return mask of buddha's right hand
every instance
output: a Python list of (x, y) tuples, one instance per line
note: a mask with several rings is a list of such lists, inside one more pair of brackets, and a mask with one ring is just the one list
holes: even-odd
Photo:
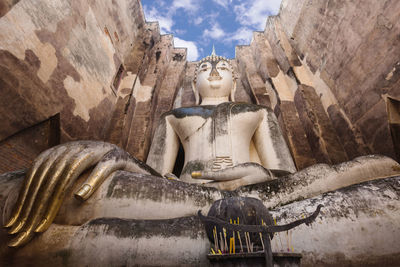
[(77, 141), (60, 145), (47, 150), (40, 154), (35, 160), (32, 166), (26, 176), (17, 201), (14, 207), (13, 212), (5, 227), (11, 227), (9, 234), (18, 234), (14, 239), (10, 241), (9, 246), (14, 247), (20, 246), (28, 242), (33, 236), (34, 232), (44, 232), (52, 223), (63, 201), (65, 194), (82, 172), (94, 165), (96, 166), (90, 175), (75, 195), (79, 199), (86, 200), (113, 171), (120, 170), (134, 171), (156, 175), (158, 174), (146, 165), (130, 156), (129, 154), (118, 147), (109, 143), (94, 141)]
[(251, 162), (247, 162), (228, 168), (215, 171), (196, 171), (191, 174), (193, 179), (197, 179), (212, 180), (212, 182), (203, 184), (205, 186), (210, 187), (214, 187), (220, 190), (224, 190), (231, 191), (235, 190), (242, 186), (264, 182), (269, 181), (275, 179), (275, 177), (270, 170), (265, 168), (261, 165), (257, 163)]

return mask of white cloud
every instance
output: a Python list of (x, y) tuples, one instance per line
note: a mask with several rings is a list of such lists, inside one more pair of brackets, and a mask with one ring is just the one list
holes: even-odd
[(209, 38), (207, 37), (217, 40), (219, 40), (226, 36), (226, 35), (225, 31), (221, 29), (220, 25), (218, 23), (214, 23), (210, 30), (209, 29), (205, 29), (202, 36), (205, 38)]
[(233, 33), (231, 34), (226, 38), (225, 37), (225, 41), (229, 41), (230, 42), (234, 41), (238, 42), (239, 45), (249, 44), (251, 40), (253, 35), (253, 31), (250, 29), (246, 27), (242, 27), (238, 29)]
[(174, 29), (173, 32), (174, 34), (181, 35), (185, 34), (187, 31), (188, 30), (182, 29)]
[(197, 10), (198, 6), (198, 1), (194, 0), (174, 0), (171, 7), (171, 12), (175, 12), (178, 8), (181, 8), (185, 10), (185, 11), (189, 11), (193, 12)]
[(267, 16), (272, 15), (276, 15), (279, 11), (281, 0), (256, 0), (252, 1), (241, 1), (241, 4), (234, 6), (234, 11), (236, 15), (236, 19), (239, 23), (243, 25), (252, 26), (259, 30), (264, 30), (266, 20)]
[(178, 9), (182, 9), (187, 12), (195, 14), (198, 9), (198, 1), (192, 0), (174, 0), (171, 5), (168, 6), (163, 0), (157, 0), (150, 8), (144, 4), (144, 10), (145, 16), (147, 21), (158, 21), (160, 26), (161, 34), (172, 33), (172, 28), (175, 24), (173, 17), (178, 11)]
[(232, 0), (213, 0), (213, 2), (225, 8), (228, 8), (228, 5), (232, 3)]
[(226, 43), (232, 42), (236, 42), (241, 45), (244, 44), (249, 44), (252, 38), (253, 32), (253, 30), (246, 26), (244, 26), (238, 29), (234, 32), (229, 33), (224, 31), (220, 26), (218, 23), (215, 23), (211, 29), (211, 30), (207, 29), (203, 31), (203, 35), (202, 33), (203, 38), (209, 38), (220, 41)]
[(171, 33), (171, 29), (174, 24), (174, 21), (172, 20), (172, 16), (168, 15), (163, 15), (157, 11), (158, 10), (154, 7), (152, 7), (149, 11), (147, 7), (148, 6), (144, 6), (144, 11), (146, 15), (146, 21), (158, 21), (160, 28), (160, 30), (161, 34), (170, 33)]
[(191, 61), (195, 61), (198, 59), (199, 55), (197, 46), (195, 42), (183, 40), (177, 37), (174, 37), (174, 46), (177, 47), (183, 47), (187, 48), (187, 60)]
[(193, 21), (194, 24), (197, 25), (201, 24), (203, 21), (204, 20), (203, 17), (199, 16), (200, 17), (196, 17)]
[(208, 24), (215, 24), (220, 17), (220, 13), (218, 12), (207, 12), (205, 15), (204, 13), (191, 19), (190, 22), (197, 26), (204, 22), (208, 22)]

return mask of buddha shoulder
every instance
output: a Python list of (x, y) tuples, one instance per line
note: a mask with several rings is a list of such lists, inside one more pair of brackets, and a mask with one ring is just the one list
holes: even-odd
[(272, 109), (266, 106), (264, 106), (248, 103), (231, 103), (233, 104), (230, 109), (231, 114), (234, 115), (244, 113), (256, 112), (260, 112), (260, 111), (269, 113), (273, 112)]
[(208, 119), (217, 113), (230, 113), (231, 115), (235, 115), (245, 113), (255, 113), (264, 112), (268, 114), (273, 113), (272, 109), (268, 107), (254, 104), (246, 103), (227, 102), (216, 106), (211, 105), (203, 106), (183, 107), (171, 110), (163, 114), (161, 118), (169, 118), (174, 117), (172, 118), (180, 119), (194, 117), (200, 117), (204, 119)]
[(232, 118), (236, 118), (240, 120), (246, 120), (250, 119), (249, 123), (251, 123), (255, 120), (259, 122), (265, 118), (269, 118), (274, 115), (274, 113), (271, 108), (264, 106), (254, 104), (246, 103), (233, 103), (233, 104), (229, 109), (229, 113), (231, 117)]
[(193, 107), (183, 107), (175, 109), (174, 109), (163, 114), (163, 117), (173, 117), (179, 119), (181, 119), (187, 117), (201, 117), (205, 119), (206, 119), (212, 116), (215, 106), (195, 106)]

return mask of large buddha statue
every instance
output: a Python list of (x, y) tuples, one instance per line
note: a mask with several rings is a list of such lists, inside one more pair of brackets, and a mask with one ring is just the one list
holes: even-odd
[(35, 161), (25, 181), (12, 216), (6, 224), (12, 234), (20, 233), (10, 246), (19, 246), (29, 240), (34, 232), (42, 232), (48, 228), (60, 208), (64, 193), (77, 177), (89, 166), (96, 165), (91, 175), (76, 193), (76, 197), (85, 200), (91, 195), (111, 173), (117, 170), (123, 170), (159, 176), (165, 176), (172, 172), (176, 159), (180, 142), (184, 148), (185, 160), (180, 180), (189, 183), (198, 183), (224, 190), (234, 190), (241, 186), (275, 179), (273, 173), (290, 173), (296, 170), (289, 151), (286, 145), (273, 112), (268, 108), (251, 104), (229, 102), (229, 95), (233, 99), (236, 86), (232, 67), (227, 60), (214, 54), (201, 60), (197, 68), (193, 86), (199, 106), (175, 109), (163, 114), (155, 135), (146, 164), (132, 157), (117, 147), (103, 142), (80, 141), (60, 145), (42, 153)]
[[(387, 177), (398, 173), (398, 164), (389, 158), (379, 157), (367, 157), (336, 167), (318, 165), (297, 173), (290, 153), (272, 110), (258, 105), (234, 102), (235, 82), (233, 69), (228, 60), (213, 54), (198, 62), (193, 88), (198, 106), (175, 109), (163, 114), (155, 134), (146, 163), (139, 161), (116, 146), (108, 143), (93, 141), (79, 141), (63, 144), (48, 150), (38, 156), (21, 184), (18, 179), (8, 181), (8, 188), (16, 188), (7, 191), (8, 197), (4, 205), (2, 218), (13, 237), (8, 243), (11, 248), (28, 244), (20, 249), (30, 255), (44, 246), (49, 251), (82, 246), (93, 237), (97, 246), (111, 246), (105, 233), (94, 229), (95, 236), (82, 237), (79, 232), (100, 222), (108, 225), (105, 229), (116, 227), (122, 231), (144, 231), (141, 224), (132, 224), (133, 230), (126, 230), (126, 220), (157, 220), (157, 223), (193, 215), (201, 208), (205, 213), (214, 201), (224, 197), (230, 190), (235, 195), (259, 197), (268, 208), (316, 196), (322, 193), (377, 178)], [(180, 143), (184, 149), (184, 166), (178, 180), (172, 174)], [(189, 243), (178, 230), (169, 234), (185, 244)], [(122, 251), (132, 249), (124, 242), (116, 244)], [(80, 175), (92, 167), (89, 176)], [(146, 230), (150, 236), (157, 227)], [(140, 235), (136, 232), (132, 235), (139, 241)], [(44, 233), (27, 244), (36, 234)], [(111, 222), (100, 218), (114, 218)], [(83, 249), (75, 249), (76, 255)], [(0, 254), (7, 251), (2, 249)]]

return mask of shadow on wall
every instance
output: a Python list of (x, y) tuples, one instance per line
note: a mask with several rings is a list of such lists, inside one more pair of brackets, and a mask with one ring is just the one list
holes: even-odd
[(386, 103), (388, 118), (389, 127), (395, 152), (396, 154), (397, 161), (400, 161), (400, 99), (392, 98), (394, 97), (387, 96), (386, 99)]
[(42, 152), (47, 149), (60, 144), (60, 115), (59, 113), (46, 120), (23, 130), (1, 141), (0, 142), (0, 173), (18, 170), (30, 167), (34, 159)]

